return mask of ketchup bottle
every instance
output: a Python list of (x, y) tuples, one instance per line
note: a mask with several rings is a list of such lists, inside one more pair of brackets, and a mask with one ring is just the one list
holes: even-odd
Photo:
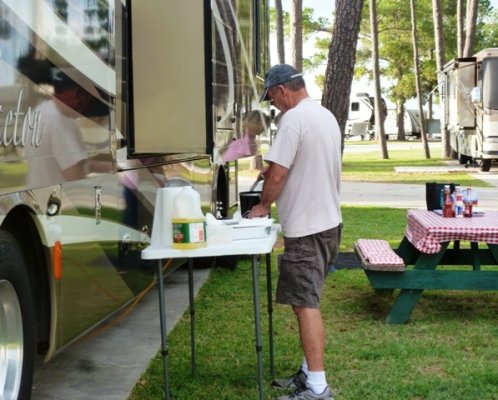
[(445, 185), (444, 190), (444, 201), (442, 213), (443, 217), (453, 217), (453, 203), (450, 192), (450, 188), (449, 185)]

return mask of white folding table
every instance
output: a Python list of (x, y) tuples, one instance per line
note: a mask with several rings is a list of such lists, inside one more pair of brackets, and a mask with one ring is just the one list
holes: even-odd
[(261, 353), (262, 349), (259, 292), (258, 278), (259, 272), (258, 257), (261, 253), (266, 255), (267, 288), (269, 323), (270, 362), (271, 376), (274, 372), (273, 337), (272, 310), (271, 267), (271, 253), (281, 227), (277, 224), (273, 224), (268, 236), (262, 238), (234, 240), (226, 244), (213, 244), (206, 247), (194, 249), (176, 249), (171, 247), (152, 245), (143, 250), (141, 254), (142, 259), (151, 260), (157, 260), (157, 272), (159, 284), (159, 304), (163, 367), (163, 375), (165, 387), (165, 399), (170, 400), (170, 394), (168, 372), (168, 345), (166, 323), (165, 300), (162, 263), (162, 259), (185, 258), (189, 259), (189, 294), (191, 329), (191, 356), (192, 374), (195, 375), (195, 310), (193, 290), (193, 258), (238, 255), (252, 255), (252, 280), (256, 346), (258, 373), (259, 399), (264, 400), (262, 357)]

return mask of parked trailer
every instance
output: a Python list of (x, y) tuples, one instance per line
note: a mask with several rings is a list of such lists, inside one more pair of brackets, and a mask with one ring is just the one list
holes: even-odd
[[(364, 139), (373, 139), (375, 135), (375, 99), (367, 93), (360, 92), (351, 97), (347, 123), (346, 124), (346, 139), (355, 136), (360, 136), (362, 140)], [(387, 116), (387, 106), (384, 99), (382, 97), (382, 114), (384, 118)]]
[(482, 171), (489, 171), (493, 160), (498, 160), (498, 92), (496, 88), (495, 76), (498, 76), (498, 48), (491, 48), (480, 51), (472, 57), (456, 58), (445, 65), (442, 72), (443, 82), (443, 109), (445, 114), (446, 128), (449, 132), (451, 146), (454, 157), (458, 159), (461, 164), (473, 163), (480, 164)]
[(140, 259), (140, 252), (149, 244), (156, 191), (158, 187), (191, 184), (201, 193), (203, 207), (221, 217), (227, 216), (236, 200), (237, 163), (220, 163), (220, 155), (228, 143), (241, 135), (240, 121), (243, 113), (257, 107), (263, 73), (268, 67), (268, 0), (248, 1), (222, 0), (187, 2), (168, 0), (0, 0), (0, 211), (0, 399), (30, 399), (35, 353), (39, 353), (47, 362), (65, 347), (127, 305), (153, 281), (153, 267)]
[[(404, 117), (403, 121), (405, 137), (412, 139), (420, 139), (421, 135), (420, 123), (420, 119), (418, 110), (414, 109), (404, 109)], [(398, 137), (399, 133), (397, 109), (388, 109), (387, 115), (385, 120), (384, 127), (386, 135), (394, 137)]]

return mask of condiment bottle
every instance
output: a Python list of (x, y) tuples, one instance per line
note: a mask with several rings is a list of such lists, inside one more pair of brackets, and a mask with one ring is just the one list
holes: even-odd
[(443, 211), (442, 213), (443, 217), (452, 217), (453, 215), (453, 203), (450, 192), (450, 187), (449, 185), (445, 185), (444, 190), (444, 198)]
[(459, 189), (456, 193), (455, 198), (456, 198), (455, 205), (455, 217), (458, 218), (463, 218), (464, 216), (464, 203), (462, 198), (462, 194)]
[(464, 217), (472, 217), (472, 192), (470, 187), (468, 187), (466, 192), (466, 196), (464, 200)]

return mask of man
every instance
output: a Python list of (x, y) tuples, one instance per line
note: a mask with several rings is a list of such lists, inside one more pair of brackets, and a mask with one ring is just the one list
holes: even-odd
[(288, 379), (276, 380), (271, 384), (275, 387), (296, 389), (293, 394), (282, 396), (278, 400), (332, 400), (332, 393), (327, 384), (324, 367), (325, 332), (319, 304), (323, 286), (329, 267), (337, 258), (342, 220), (340, 209), (339, 193), (341, 170), (341, 135), (336, 119), (330, 112), (309, 97), (302, 74), (290, 65), (282, 64), (272, 67), (266, 74), (261, 101), (270, 100), (282, 113), (275, 139), (265, 158), (269, 165), (263, 172), (264, 182), (261, 202), (250, 210), (250, 218), (269, 215), (271, 205), (275, 200), (284, 235), (284, 252), (280, 260), (280, 271), (276, 296), (276, 302), (291, 305), (297, 317), (301, 344), (304, 354), (304, 359), (298, 372)]

